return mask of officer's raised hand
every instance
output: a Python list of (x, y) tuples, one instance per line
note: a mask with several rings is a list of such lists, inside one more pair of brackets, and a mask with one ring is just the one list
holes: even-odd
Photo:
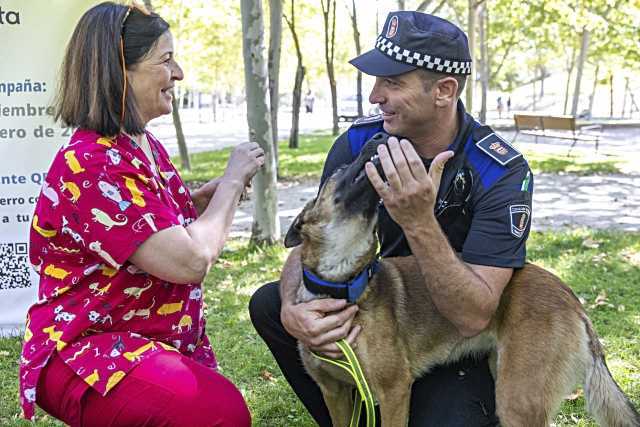
[(428, 173), (420, 157), (407, 139), (399, 140), (395, 137), (390, 137), (387, 146), (381, 144), (378, 148), (379, 159), (387, 179), (387, 184), (382, 180), (373, 163), (369, 162), (365, 165), (367, 176), (380, 197), (391, 217), (404, 229), (413, 225), (420, 220), (424, 212), (433, 212), (443, 170), (446, 163), (453, 155), (453, 151), (445, 151), (437, 155), (432, 162)]

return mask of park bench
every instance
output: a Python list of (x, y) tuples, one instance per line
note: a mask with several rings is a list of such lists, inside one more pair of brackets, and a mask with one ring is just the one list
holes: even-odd
[(601, 134), (602, 126), (598, 124), (577, 127), (575, 116), (555, 116), (524, 114), (514, 114), (516, 133), (512, 142), (515, 142), (517, 136), (521, 133), (535, 136), (535, 143), (539, 137), (556, 138), (573, 140), (572, 144), (567, 154), (568, 156), (575, 145), (578, 141), (594, 141), (596, 153), (598, 151), (599, 141)]

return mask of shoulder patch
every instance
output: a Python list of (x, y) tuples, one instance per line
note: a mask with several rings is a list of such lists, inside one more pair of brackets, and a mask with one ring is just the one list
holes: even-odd
[(511, 233), (514, 237), (519, 238), (523, 236), (529, 221), (531, 215), (531, 211), (528, 205), (521, 204), (517, 205), (509, 205), (509, 212), (511, 229)]
[(379, 115), (375, 115), (366, 117), (362, 117), (358, 119), (353, 122), (352, 126), (355, 127), (363, 125), (375, 123), (383, 120), (382, 118), (382, 114), (377, 114)]
[(522, 157), (522, 154), (509, 143), (505, 140), (495, 133), (491, 133), (480, 140), (476, 142), (476, 146), (503, 166), (507, 165), (508, 163), (517, 158)]

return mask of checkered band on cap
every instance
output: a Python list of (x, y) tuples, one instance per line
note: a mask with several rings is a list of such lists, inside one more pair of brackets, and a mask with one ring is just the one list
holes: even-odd
[(471, 61), (461, 61), (451, 60), (411, 51), (403, 48), (399, 46), (382, 36), (379, 36), (375, 44), (376, 49), (397, 61), (406, 63), (414, 66), (441, 73), (467, 75), (471, 74)]

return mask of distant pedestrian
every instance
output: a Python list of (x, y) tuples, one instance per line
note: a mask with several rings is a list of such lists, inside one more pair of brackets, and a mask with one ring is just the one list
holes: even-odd
[(511, 109), (511, 99), (509, 96), (506, 103), (508, 113), (510, 113)]
[(313, 108), (315, 99), (313, 94), (312, 94), (311, 90), (308, 90), (307, 93), (304, 98), (305, 112), (308, 113), (313, 113)]
[(497, 99), (497, 110), (499, 114), (499, 117), (500, 119), (503, 111), (503, 106), (502, 97), (499, 96)]

